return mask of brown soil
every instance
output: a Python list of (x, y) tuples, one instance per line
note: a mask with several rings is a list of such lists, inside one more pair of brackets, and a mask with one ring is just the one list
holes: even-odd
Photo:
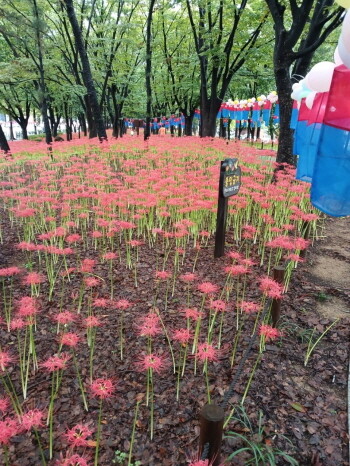
[[(244, 404), (253, 428), (244, 428), (237, 422), (231, 422), (226, 432), (233, 430), (262, 445), (277, 448), (289, 453), (302, 465), (348, 466), (347, 394), (347, 375), (349, 359), (350, 287), (348, 279), (350, 264), (349, 219), (327, 219), (321, 238), (308, 250), (306, 262), (299, 265), (293, 276), (288, 292), (283, 302), (281, 328), (284, 336), (278, 341), (268, 344), (254, 377)], [(95, 361), (96, 375), (100, 377), (117, 375), (118, 381), (117, 395), (104, 407), (100, 465), (111, 466), (116, 449), (128, 452), (137, 396), (145, 392), (145, 376), (134, 370), (134, 364), (146, 344), (136, 337), (134, 324), (138, 316), (147, 312), (153, 306), (154, 290), (154, 270), (159, 259), (157, 245), (153, 250), (141, 247), (138, 286), (135, 290), (133, 273), (116, 263), (114, 271), (117, 282), (116, 297), (130, 300), (135, 305), (124, 313), (124, 337), (125, 355), (122, 362), (119, 357), (119, 345), (120, 317), (114, 309), (103, 309), (100, 314), (105, 317), (105, 325), (98, 331)], [(156, 376), (155, 393), (155, 436), (152, 442), (149, 436), (149, 409), (141, 403), (136, 429), (133, 459), (145, 465), (159, 466), (186, 465), (188, 458), (196, 453), (199, 434), (198, 413), (207, 400), (202, 370), (193, 375), (193, 360), (191, 360), (181, 387), (180, 403), (175, 402), (173, 376)], [(55, 459), (67, 448), (62, 436), (67, 428), (82, 422), (95, 427), (98, 414), (98, 400), (89, 400), (89, 413), (84, 412), (75, 373), (73, 368), (66, 371), (58, 399), (55, 403)], [(63, 299), (63, 307), (71, 305), (74, 293), (79, 291), (80, 282), (73, 277), (69, 294), (64, 291), (50, 303), (41, 298), (41, 324), (37, 343), (38, 359), (43, 362), (57, 347), (57, 337), (52, 331), (53, 323), (51, 318)], [(224, 395), (236, 373), (240, 360), (249, 344), (249, 328), (246, 337), (240, 342), (235, 366), (231, 368), (225, 353), (210, 368), (210, 386), (213, 402), (221, 403)], [(40, 464), (39, 452), (35, 442), (27, 433), (15, 438), (10, 448), (11, 466), (34, 466)], [(213, 241), (198, 254), (198, 270), (204, 270), (206, 280), (211, 279), (217, 283), (224, 280), (223, 268), (226, 258), (213, 260)], [(30, 399), (24, 406), (43, 408), (47, 406), (51, 377), (44, 372), (38, 372), (29, 387)], [(1, 267), (24, 262), (24, 257), (11, 246), (16, 243), (15, 231), (10, 229), (3, 215), (2, 220), (5, 243), (0, 254)], [(256, 345), (245, 364), (230, 400), (232, 406), (241, 400), (257, 355)], [(167, 328), (177, 326), (178, 309), (186, 304), (186, 287), (173, 297), (169, 296), (167, 311), (163, 315)], [(314, 336), (319, 336), (336, 318), (340, 319), (315, 348), (306, 367), (304, 361), (307, 346), (307, 338), (315, 328)], [(222, 458), (244, 444), (227, 437), (223, 443)], [(230, 342), (235, 328), (235, 322), (229, 322), (224, 331), (225, 342)], [(16, 342), (5, 330), (0, 329), (1, 342), (12, 345)], [(163, 313), (165, 288), (162, 284), (156, 302)], [(83, 378), (87, 379), (86, 359), (80, 354), (79, 361)], [(263, 434), (258, 438), (255, 433), (260, 411), (262, 415)], [(247, 465), (247, 455), (243, 454), (235, 459), (234, 465)], [(189, 272), (192, 268), (195, 250), (184, 260)], [(108, 266), (101, 264), (96, 272), (100, 276), (107, 278)], [(108, 290), (105, 282), (98, 291), (99, 298), (105, 296)], [(167, 347), (164, 337), (154, 343), (157, 348)], [(41, 433), (42, 444), (47, 447), (47, 429)], [(17, 297), (25, 295), (25, 289), (18, 283)], [(287, 461), (279, 457), (276, 464), (287, 465)], [(15, 386), (19, 389), (19, 382), (13, 374)], [(93, 448), (90, 456), (93, 463)]]

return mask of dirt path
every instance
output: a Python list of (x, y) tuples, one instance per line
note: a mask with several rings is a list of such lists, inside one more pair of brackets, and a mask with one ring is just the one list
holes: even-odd
[(332, 319), (349, 317), (350, 313), (350, 308), (349, 304), (350, 296), (350, 217), (329, 220), (326, 224), (317, 245), (310, 253), (306, 276), (314, 285), (319, 294), (319, 302), (317, 306), (317, 311), (323, 316)]
[[(349, 464), (349, 445), (347, 413), (349, 352), (350, 294), (350, 218), (327, 219), (319, 233), (320, 237), (308, 250), (305, 263), (301, 264), (292, 278), (289, 290), (283, 303), (283, 315), (281, 327), (285, 331), (281, 346), (268, 347), (258, 372), (254, 386), (247, 401), (248, 411), (261, 410), (264, 414), (266, 432), (275, 432), (277, 438), (281, 434), (286, 436), (293, 444), (293, 448), (289, 448), (287, 442), (275, 442), (282, 449), (294, 455), (301, 466), (344, 466)], [(314, 341), (337, 319), (339, 319), (332, 329), (317, 344), (306, 366), (305, 356), (310, 338)]]

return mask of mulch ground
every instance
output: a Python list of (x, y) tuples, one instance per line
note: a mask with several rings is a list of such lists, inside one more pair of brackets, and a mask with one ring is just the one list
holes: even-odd
[[(260, 445), (274, 447), (287, 452), (302, 465), (348, 465), (347, 394), (347, 376), (349, 356), (349, 318), (341, 319), (322, 339), (313, 352), (306, 367), (304, 361), (310, 332), (315, 329), (314, 337), (320, 335), (333, 320), (319, 315), (316, 310), (320, 295), (319, 289), (310, 276), (310, 260), (319, 253), (319, 246), (316, 242), (308, 251), (307, 260), (296, 269), (283, 303), (281, 328), (284, 337), (268, 344), (257, 368), (244, 404), (251, 423), (251, 428), (244, 427), (240, 422), (231, 421), (225, 432), (235, 431)], [(154, 274), (158, 262), (162, 260), (160, 247), (141, 246), (139, 250), (138, 287), (135, 288), (133, 271), (116, 262), (113, 272), (115, 279), (115, 299), (126, 299), (134, 304), (123, 315), (123, 336), (124, 358), (120, 359), (120, 332), (121, 314), (111, 306), (97, 311), (105, 323), (97, 332), (94, 372), (96, 377), (105, 376), (115, 378), (117, 385), (116, 396), (104, 404), (100, 461), (100, 465), (112, 465), (116, 449), (128, 453), (137, 398), (145, 395), (145, 375), (135, 370), (135, 361), (146, 348), (146, 340), (137, 336), (135, 322), (152, 308), (156, 289)], [(151, 442), (149, 434), (150, 410), (141, 402), (137, 421), (133, 457), (144, 465), (184, 465), (197, 454), (199, 435), (199, 411), (206, 402), (206, 389), (201, 368), (194, 376), (194, 359), (189, 359), (178, 403), (175, 399), (175, 376), (169, 371), (155, 376), (155, 435)], [(62, 436), (67, 428), (79, 423), (85, 423), (96, 429), (99, 402), (89, 397), (89, 412), (84, 411), (73, 366), (65, 371), (54, 414), (55, 458), (68, 449)], [(63, 308), (73, 308), (82, 281), (74, 275), (68, 289), (55, 293), (52, 302), (48, 302), (46, 284), (42, 285), (39, 301), (41, 311), (36, 339), (38, 359), (43, 362), (58, 349), (53, 318), (62, 301)], [(235, 320), (228, 317), (224, 327), (223, 348), (218, 361), (209, 365), (210, 388), (213, 402), (221, 403), (250, 341), (252, 322), (248, 320), (238, 346), (235, 364), (231, 367), (229, 357), (235, 333)], [(186, 307), (187, 285), (177, 280), (175, 295), (169, 297), (165, 312), (165, 282), (159, 285), (156, 304), (168, 329), (179, 328), (179, 309)], [(229, 262), (226, 257), (213, 260), (213, 239), (199, 251), (196, 269), (199, 276), (198, 282), (211, 280), (217, 284), (225, 282), (223, 267)], [(11, 466), (32, 466), (40, 464), (39, 451), (33, 436), (24, 434), (15, 438), (10, 447)], [(29, 383), (29, 398), (23, 403), (26, 408), (47, 409), (51, 378), (45, 371), (38, 371)], [(17, 241), (15, 229), (12, 229), (4, 213), (1, 220), (4, 240), (0, 253), (0, 267), (26, 263), (25, 254), (12, 247)], [(230, 407), (240, 402), (258, 353), (258, 344), (254, 344), (230, 399)], [(94, 297), (108, 297), (108, 265), (101, 263), (96, 268), (97, 275), (106, 279), (105, 284), (94, 293)], [(241, 441), (232, 438), (223, 440), (222, 458), (244, 445)], [(16, 345), (16, 336), (0, 328), (1, 346)], [(89, 376), (86, 355), (81, 347), (78, 358), (84, 381)], [(197, 252), (195, 248), (187, 254), (181, 272), (191, 271)], [(165, 354), (169, 354), (164, 336), (155, 337), (154, 347)], [(25, 295), (28, 289), (18, 279), (15, 283), (15, 299)], [(235, 465), (247, 464), (249, 456), (244, 453), (235, 459)], [(248, 298), (258, 299), (259, 291), (252, 286), (248, 291)], [(16, 388), (20, 392), (18, 371), (14, 370), (11, 375)], [(48, 436), (46, 427), (40, 433), (43, 445), (47, 446)], [(200, 306), (200, 296), (198, 292), (192, 299), (192, 305)], [(93, 461), (94, 449), (84, 451)], [(350, 296), (344, 291), (341, 297), (349, 303)], [(281, 458), (275, 460), (280, 465), (289, 464)], [(262, 427), (258, 436), (259, 415)], [(262, 270), (256, 268), (256, 279)], [(327, 228), (331, 228), (333, 220), (328, 222)], [(94, 250), (89, 257), (96, 258)], [(228, 233), (227, 242), (232, 241)]]

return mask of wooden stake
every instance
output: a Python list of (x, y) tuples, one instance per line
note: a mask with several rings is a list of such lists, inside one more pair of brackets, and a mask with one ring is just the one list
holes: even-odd
[(202, 455), (204, 449), (208, 449), (208, 453), (207, 458), (212, 466), (219, 466), (220, 462), (220, 453), (222, 438), (224, 419), (224, 411), (221, 407), (214, 404), (210, 404), (203, 407), (200, 413), (200, 437), (199, 454)]

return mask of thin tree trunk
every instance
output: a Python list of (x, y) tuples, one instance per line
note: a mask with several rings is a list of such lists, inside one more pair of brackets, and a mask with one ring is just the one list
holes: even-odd
[(13, 141), (14, 141), (15, 137), (14, 138), (13, 126), (13, 122), (14, 121), (10, 120), (10, 140)]
[(100, 140), (107, 139), (107, 135), (104, 124), (103, 117), (98, 101), (96, 91), (93, 80), (89, 61), (83, 40), (81, 30), (77, 20), (73, 4), (73, 0), (64, 0), (68, 17), (71, 25), (76, 45), (80, 58), (82, 66), (82, 75), (85, 87), (86, 87), (94, 121), (96, 122), (97, 134)]
[(27, 126), (28, 122), (27, 121), (20, 123), (22, 133), (22, 137), (24, 140), (28, 140), (28, 135)]
[(10, 153), (10, 148), (5, 135), (2, 128), (1, 123), (0, 126), (0, 149), (5, 152), (6, 155), (9, 151)]
[(188, 115), (184, 114), (185, 120), (185, 125), (184, 132), (186, 136), (192, 136), (192, 130), (193, 124), (194, 112), (191, 112), (190, 115)]
[(33, 0), (34, 10), (34, 15), (36, 19), (36, 37), (38, 49), (39, 73), (40, 78), (39, 83), (41, 94), (41, 109), (44, 126), (45, 134), (45, 140), (47, 145), (51, 147), (52, 139), (52, 135), (48, 115), (47, 90), (45, 80), (45, 76), (43, 62), (43, 56), (42, 49), (41, 36), (39, 28), (40, 27), (39, 14), (37, 5), (36, 0)]
[(292, 111), (292, 100), (290, 96), (292, 91), (288, 65), (275, 70), (275, 76), (280, 108), (280, 120), (279, 118), (280, 135), (277, 155), (276, 159), (277, 163), (287, 163), (293, 165), (295, 165), (296, 160), (293, 154), (293, 131), (290, 127), (290, 122)]
[(155, 0), (149, 0), (149, 7), (147, 21), (146, 44), (146, 80), (146, 94), (147, 98), (146, 109), (146, 122), (144, 130), (144, 140), (149, 139), (150, 135), (150, 126), (152, 103), (151, 75), (152, 57), (151, 38), (151, 31), (153, 11)]

